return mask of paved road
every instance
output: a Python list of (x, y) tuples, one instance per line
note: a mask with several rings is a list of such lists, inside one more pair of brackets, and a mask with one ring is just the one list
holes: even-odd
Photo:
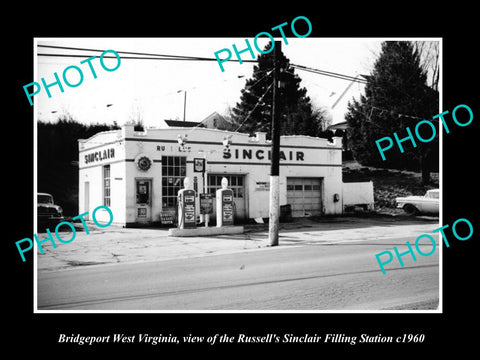
[(406, 256), (404, 269), (397, 263), (390, 264), (385, 275), (381, 273), (374, 255), (396, 245), (400, 250), (406, 248), (405, 237), (384, 236), (375, 239), (348, 241), (297, 244), (230, 254), (221, 254), (194, 258), (80, 267), (54, 271), (42, 271), (38, 273), (38, 310), (45, 310), (286, 310), (360, 310), (399, 309), (437, 309), (439, 296), (439, 264), (438, 249), (433, 255), (426, 257), (418, 256), (416, 262)]
[[(112, 228), (100, 229), (91, 224), (89, 234), (84, 233), (80, 223), (75, 240), (68, 244), (58, 243), (55, 249), (48, 240), (42, 244), (44, 254), (37, 253), (36, 269), (40, 272), (94, 265), (157, 261), (251, 251), (255, 251), (268, 245), (268, 225), (247, 226), (244, 234), (204, 237), (168, 237), (168, 229), (149, 228), (133, 229)], [(323, 245), (370, 240), (390, 239), (394, 235), (413, 242), (418, 235), (428, 233), (439, 226), (436, 218), (427, 218), (400, 219), (393, 217), (348, 217), (342, 216), (313, 221), (309, 218), (297, 219), (293, 223), (281, 223), (279, 239), (281, 246), (306, 245)], [(48, 234), (40, 233), (38, 239), (46, 239)], [(68, 239), (72, 234), (61, 233), (62, 237)]]

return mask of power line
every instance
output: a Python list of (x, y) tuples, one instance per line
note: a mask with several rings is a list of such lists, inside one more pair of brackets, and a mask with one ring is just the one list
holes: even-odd
[[(373, 108), (371, 109), (379, 110), (380, 112), (380, 116), (384, 114), (382, 113), (387, 113), (392, 114), (392, 110), (389, 110), (375, 106), (368, 104), (362, 104), (362, 106), (367, 106)], [(408, 114), (398, 113), (399, 112), (394, 112), (393, 116), (394, 115), (398, 117), (406, 117), (414, 119), (422, 120), (423, 118), (416, 116)]]
[(345, 80), (352, 81), (364, 84), (368, 84), (367, 80), (364, 80), (360, 78), (338, 73), (322, 70), (309, 67), (301, 65), (293, 64), (289, 65), (299, 70), (303, 70), (309, 72), (341, 79)]
[[(249, 118), (258, 105), (263, 101), (263, 99), (268, 92), (273, 86), (273, 82), (266, 90), (262, 96), (258, 99), (256, 104), (255, 105), (249, 112), (245, 118), (237, 128), (237, 129), (232, 132), (238, 132), (238, 131)], [(188, 133), (189, 134), (197, 129), (199, 129), (203, 122), (199, 122), (197, 125), (188, 130), (184, 136), (178, 135), (179, 139), (181, 139), (181, 141), (186, 141), (186, 137), (188, 137)], [(231, 136), (228, 137), (231, 138)]]
[[(207, 58), (176, 55), (162, 55), (158, 54), (156, 55), (150, 54), (146, 56), (153, 56), (155, 57), (135, 56), (122, 56), (121, 59), (137, 60), (184, 61), (219, 61), (215, 58)], [(331, 77), (363, 84), (367, 84), (367, 81), (359, 78), (323, 70), (316, 69), (294, 64), (290, 64), (292, 67), (309, 72)], [(43, 53), (37, 53), (37, 56), (52, 57), (76, 57), (87, 58), (92, 55), (86, 54), (65, 54)], [(241, 60), (242, 62), (253, 63), (257, 63), (259, 60)], [(227, 61), (240, 62), (238, 59), (231, 59)], [(109, 56), (107, 55), (103, 58), (117, 58), (114, 56)], [(123, 52), (117, 51), (117, 53), (126, 53), (128, 52)], [(98, 51), (96, 50), (86, 50), (89, 51)]]
[[(172, 60), (195, 61), (218, 61), (217, 58), (212, 58), (192, 56), (182, 55), (160, 54), (138, 52), (120, 51), (115, 51), (119, 54), (138, 55), (142, 56), (122, 56), (121, 59), (146, 60)], [(85, 51), (102, 52), (105, 50), (87, 48), (65, 47), (61, 46), (43, 45), (38, 45), (38, 47), (59, 49), (68, 50)], [(44, 53), (38, 53), (37, 56), (62, 57), (89, 57), (92, 55), (74, 54), (66, 54)], [(243, 60), (242, 58), (241, 62), (258, 62), (258, 60)], [(228, 61), (238, 62), (241, 60), (230, 59)], [(115, 56), (104, 56), (104, 58), (115, 58)]]
[[(124, 51), (115, 51), (119, 54), (125, 54), (128, 56), (121, 56), (122, 59), (140, 60), (189, 61), (218, 61), (218, 58), (212, 58), (192, 56), (138, 52)], [(355, 77), (339, 73), (323, 70), (296, 64), (288, 64), (292, 67), (301, 70), (321, 75), (357, 83), (368, 84), (367, 80), (362, 79), (357, 76)], [(78, 51), (97, 52), (104, 52), (104, 50), (97, 49), (47, 45), (38, 45), (38, 47), (47, 48)], [(37, 56), (56, 57), (90, 57), (91, 55), (78, 54), (42, 53), (38, 53)], [(247, 116), (242, 122), (236, 131), (238, 131), (256, 108), (270, 88), (270, 86)], [(271, 74), (272, 69), (267, 69), (264, 76), (263, 76), (253, 84), (250, 87), (256, 86), (259, 82), (269, 75)], [(258, 60), (238, 60), (233, 59), (227, 61), (240, 62), (258, 62)], [(117, 58), (114, 56), (108, 56), (108, 55), (103, 58)], [(408, 115), (403, 115), (408, 117), (415, 118), (414, 116)]]
[[(155, 58), (149, 58), (139, 57), (138, 59), (146, 59), (167, 58), (180, 59), (203, 60), (213, 60), (210, 58), (200, 57), (194, 56), (178, 55), (160, 54), (137, 52), (120, 51), (116, 51), (117, 53), (122, 54), (138, 55), (147, 56), (152, 56)], [(68, 50), (85, 51), (102, 52), (105, 50), (97, 49), (86, 48), (68, 47), (63, 46), (43, 45), (38, 45), (38, 47), (51, 48)], [(67, 54), (63, 56), (79, 56), (77, 55), (71, 55)], [(133, 58), (137, 59), (136, 57), (121, 57), (124, 58)], [(48, 56), (57, 56), (54, 54), (48, 54)], [(38, 54), (41, 55), (46, 55), (44, 54)]]
[(307, 72), (317, 73), (322, 75), (334, 77), (350, 81), (353, 81), (362, 83), (366, 84), (368, 82), (367, 81), (360, 78), (347, 75), (318, 69), (305, 66), (296, 64), (291, 64), (289, 65), (300, 70), (309, 71)]
[[(191, 57), (191, 58), (180, 56), (176, 57), (171, 55), (171, 57), (151, 57), (129, 56), (122, 56), (121, 59), (146, 60), (168, 60), (201, 61), (217, 61), (217, 58), (197, 58)], [(56, 54), (42, 53), (38, 53), (37, 56), (56, 57), (79, 57), (86, 58), (91, 57), (91, 55), (75, 54)], [(255, 60), (241, 60), (243, 64), (244, 63), (255, 63), (259, 61)], [(240, 62), (240, 60), (232, 59), (228, 60), (229, 61), (236, 62)], [(108, 56), (108, 55), (103, 58), (117, 58), (114, 56)]]
[[(177, 55), (159, 54), (147, 53), (139, 52), (119, 51), (115, 51), (118, 53), (122, 53), (136, 55), (154, 56), (169, 57), (174, 57), (195, 58), (199, 58), (201, 57), (182, 55)], [(98, 49), (85, 48), (69, 47), (62, 46), (44, 45), (38, 45), (38, 47), (50, 48), (61, 49), (69, 50), (84, 51), (103, 52), (106, 50)]]
[[(217, 61), (216, 59), (200, 58), (195, 58), (173, 57), (153, 57), (131, 56), (122, 56), (121, 58), (122, 60), (126, 59), (141, 60), (175, 60), (198, 61)], [(91, 55), (85, 54), (62, 54), (42, 53), (38, 53), (37, 56), (56, 57), (79, 57), (86, 58), (91, 57)], [(103, 58), (117, 58), (114, 56), (108, 56), (108, 55)]]
[[(329, 76), (346, 80), (351, 81), (351, 83), (344, 92), (335, 103), (332, 108), (337, 104), (340, 99), (349, 88), (353, 82), (364, 84), (368, 84), (369, 82), (358, 77), (352, 77), (347, 75), (326, 71), (312, 68), (300, 65), (290, 64), (293, 68), (294, 67), (298, 69), (322, 75)], [(418, 119), (421, 120), (422, 118), (412, 115), (408, 114), (396, 113), (397, 117), (406, 117), (414, 119)], [(383, 109), (372, 105), (364, 104), (370, 106), (372, 111), (375, 109), (381, 111), (381, 115), (384, 112), (389, 112), (389, 110)], [(408, 97), (412, 97), (411, 94), (406, 92), (401, 89), (397, 89)], [(373, 85), (370, 83), (371, 86), (378, 87), (378, 85)], [(369, 118), (371, 117), (371, 113), (368, 117)], [(366, 116), (368, 115), (362, 113)]]
[[(234, 132), (237, 132), (249, 118), (250, 116), (263, 99), (273, 85), (273, 83), (269, 85), (269, 86), (264, 93), (257, 101), (257, 102), (253, 108), (249, 112), (245, 119), (242, 122)], [(198, 128), (202, 125), (202, 122), (199, 122), (196, 126), (192, 127), (187, 133), (188, 134)], [(264, 76), (265, 78), (268, 74)], [(263, 78), (259, 80), (259, 81), (263, 79)]]
[(274, 69), (275, 68), (271, 68), (263, 71), (266, 72), (264, 76), (263, 76), (253, 84), (249, 85), (245, 85), (246, 87), (248, 86), (248, 88), (252, 88), (262, 81), (264, 79), (269, 75), (271, 74)]
[(234, 132), (238, 132), (238, 131), (249, 118), (258, 105), (263, 101), (263, 99), (273, 85), (273, 82), (266, 90), (262, 96), (257, 100), (257, 102), (254, 107), (250, 110), (248, 114), (242, 122)]
[[(140, 56), (122, 56), (121, 59), (142, 60), (168, 60), (191, 61), (219, 61), (215, 58), (211, 58), (194, 56), (165, 54), (138, 52), (124, 51), (115, 51), (120, 54), (135, 55), (142, 55)], [(359, 83), (366, 84), (367, 81), (360, 78), (338, 73), (313, 68), (296, 64), (289, 64), (293, 67), (297, 69), (332, 77), (350, 81), (354, 81)], [(102, 52), (105, 50), (86, 48), (71, 47), (47, 45), (38, 45), (38, 47), (80, 51), (85, 51)], [(38, 56), (67, 57), (88, 57), (92, 55), (72, 54), (63, 54), (39, 53)], [(242, 60), (242, 62), (253, 62), (257, 64), (258, 60)], [(240, 62), (238, 59), (230, 59), (227, 61)], [(105, 58), (115, 58), (115, 56), (105, 56)]]

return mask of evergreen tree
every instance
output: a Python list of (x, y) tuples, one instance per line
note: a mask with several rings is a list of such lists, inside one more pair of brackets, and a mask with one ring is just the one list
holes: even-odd
[[(273, 83), (273, 51), (267, 54), (261, 54), (258, 58), (258, 65), (254, 66), (252, 78), (248, 79), (245, 86), (241, 91), (240, 101), (231, 111), (231, 119), (239, 125), (243, 124), (238, 131), (249, 133), (260, 131), (266, 132), (268, 137), (271, 131)], [(278, 99), (277, 108), (281, 121), (281, 135), (299, 134), (317, 136), (321, 133), (323, 117), (321, 111), (313, 111), (310, 99), (306, 94), (308, 90), (300, 87), (301, 78), (295, 74), (293, 68), (288, 67), (289, 61), (282, 52), (279, 59), (282, 86), (278, 90)], [(264, 48), (265, 53), (271, 48), (272, 44), (270, 43)]]
[(71, 115), (62, 115), (57, 121), (53, 123), (38, 121), (37, 127), (38, 141), (38, 145), (36, 150), (37, 164), (37, 187), (39, 192), (46, 192), (52, 194), (56, 202), (63, 207), (65, 215), (73, 215), (78, 214), (78, 163), (79, 156), (78, 143), (78, 139), (86, 139), (101, 131), (105, 131), (120, 128), (114, 124), (114, 126), (103, 124), (91, 124), (87, 125), (80, 123), (73, 119)]
[[(349, 103), (346, 118), (350, 128), (348, 138), (355, 159), (364, 165), (402, 169), (422, 170), (424, 177), (424, 182), (428, 182), (430, 169), (438, 160), (438, 122), (434, 122), (436, 126), (436, 138), (428, 143), (423, 143), (414, 138), (417, 146), (415, 149), (409, 140), (402, 143), (405, 152), (401, 154), (394, 139), (394, 146), (385, 153), (386, 161), (382, 160), (377, 147), (375, 141), (383, 137), (392, 137), (395, 131), (400, 139), (409, 135), (406, 130), (408, 126), (413, 134), (416, 124), (423, 119), (431, 120), (438, 112), (439, 93), (426, 85), (427, 75), (420, 63), (420, 56), (412, 43), (405, 41), (388, 41), (382, 43), (382, 51), (375, 63), (373, 71), (367, 78), (368, 82), (365, 88), (365, 95), (360, 96), (358, 101), (354, 99)], [(425, 139), (431, 137), (431, 129), (426, 126), (420, 128), (420, 135)]]

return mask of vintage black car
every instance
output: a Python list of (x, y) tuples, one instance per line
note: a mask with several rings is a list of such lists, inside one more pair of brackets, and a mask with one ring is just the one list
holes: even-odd
[(64, 220), (63, 211), (61, 206), (54, 204), (53, 196), (47, 193), (37, 193), (37, 218), (40, 225), (52, 224), (56, 224)]

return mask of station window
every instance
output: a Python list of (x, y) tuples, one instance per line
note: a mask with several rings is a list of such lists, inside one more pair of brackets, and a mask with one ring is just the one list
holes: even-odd
[(211, 174), (213, 175), (208, 175), (208, 182), (207, 187), (208, 193), (212, 194), (215, 197), (217, 190), (221, 188), (221, 182), (223, 177), (227, 178), (228, 182), (228, 187), (233, 190), (234, 196), (236, 198), (244, 198), (244, 175), (215, 175)]
[(110, 202), (111, 197), (110, 176), (110, 165), (106, 165), (104, 166), (103, 167), (103, 181), (104, 195), (104, 199), (103, 203), (105, 207), (106, 206), (110, 207), (111, 205), (111, 200)]
[(177, 204), (177, 192), (183, 188), (183, 181), (186, 175), (186, 157), (162, 156), (162, 200), (163, 208), (176, 208)]

